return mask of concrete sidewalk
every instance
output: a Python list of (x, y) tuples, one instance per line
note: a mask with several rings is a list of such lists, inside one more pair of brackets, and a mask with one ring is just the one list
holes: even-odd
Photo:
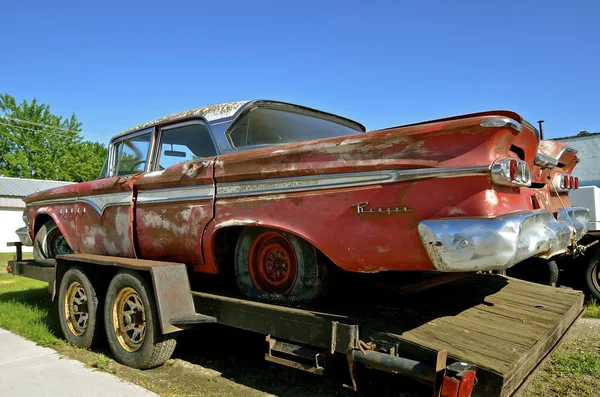
[(0, 329), (0, 396), (78, 396), (157, 396), (156, 394), (136, 385), (125, 382), (110, 374), (90, 369), (78, 361), (66, 358), (61, 358), (57, 352), (49, 348), (41, 347), (32, 342), (3, 329)]

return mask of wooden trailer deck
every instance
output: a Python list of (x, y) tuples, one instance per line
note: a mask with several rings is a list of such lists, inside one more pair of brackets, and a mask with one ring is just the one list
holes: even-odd
[(361, 339), (399, 341), (401, 350), (407, 351), (427, 348), (434, 352), (446, 348), (450, 357), (475, 364), (478, 368), (478, 384), (473, 395), (484, 396), (509, 396), (525, 386), (531, 374), (554, 349), (571, 326), (582, 315), (584, 296), (580, 291), (548, 287), (502, 276), (478, 275), (437, 287), (417, 295), (411, 295), (404, 304), (378, 311), (371, 310), (360, 324)]

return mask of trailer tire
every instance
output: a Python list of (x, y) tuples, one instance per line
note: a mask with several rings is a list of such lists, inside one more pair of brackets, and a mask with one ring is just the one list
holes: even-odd
[(116, 274), (108, 287), (104, 310), (104, 318), (106, 337), (111, 351), (117, 362), (138, 369), (147, 369), (156, 367), (161, 365), (170, 358), (175, 348), (177, 334), (173, 333), (165, 335), (161, 333), (152, 285), (140, 272), (124, 269)]
[(33, 252), (34, 259), (39, 263), (54, 265), (56, 256), (62, 254), (70, 254), (72, 251), (54, 220), (48, 220), (38, 231), (34, 237)]
[(71, 267), (63, 275), (59, 289), (58, 309), (59, 313), (59, 322), (64, 336), (68, 343), (81, 348), (88, 349), (95, 345), (102, 336), (102, 315), (98, 315), (102, 308), (95, 289), (89, 278), (83, 269), (79, 267)]
[(235, 252), (235, 274), (238, 287), (241, 293), (249, 297), (266, 301), (276, 302), (301, 303), (312, 301), (321, 295), (325, 289), (327, 268), (325, 263), (319, 257), (316, 248), (306, 241), (290, 233), (259, 227), (247, 227), (242, 230), (238, 239)]
[(585, 291), (589, 297), (600, 301), (600, 249), (598, 249), (587, 263), (584, 270), (584, 283)]

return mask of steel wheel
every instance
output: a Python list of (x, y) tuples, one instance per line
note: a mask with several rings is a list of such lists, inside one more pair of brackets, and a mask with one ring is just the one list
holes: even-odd
[(79, 337), (83, 335), (87, 328), (89, 316), (88, 298), (84, 288), (78, 281), (72, 281), (69, 286), (66, 293), (66, 298), (64, 302), (65, 317), (67, 326), (72, 334)]
[(249, 263), (249, 268), (250, 276), (257, 289), (264, 293), (275, 293), (285, 295), (289, 294), (297, 280), (298, 270), (297, 256), (291, 243), (284, 235), (276, 231), (266, 231), (257, 237), (250, 248)]
[(118, 341), (122, 348), (129, 352), (134, 352), (140, 349), (143, 344), (146, 332), (146, 316), (143, 302), (138, 293), (132, 287), (127, 287), (120, 290), (115, 299), (113, 306), (113, 314), (112, 314), (114, 330)]
[(102, 339), (102, 316), (98, 317), (98, 310), (102, 310), (101, 303), (104, 297), (98, 296), (94, 285), (84, 269), (78, 266), (74, 266), (67, 269), (62, 277), (58, 291), (58, 303), (59, 321), (61, 329), (66, 340), (71, 344), (78, 347), (88, 349), (94, 345), (98, 346)]
[(48, 234), (45, 239), (46, 251), (49, 255), (49, 257), (53, 258), (59, 255), (70, 254), (72, 253), (72, 251), (64, 237), (56, 225)]

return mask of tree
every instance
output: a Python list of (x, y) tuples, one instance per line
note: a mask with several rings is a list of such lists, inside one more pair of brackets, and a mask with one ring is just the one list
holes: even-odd
[(55, 115), (50, 112), (50, 106), (45, 104), (39, 104), (35, 98), (29, 103), (24, 100), (18, 105), (14, 98), (8, 94), (2, 94), (0, 98), (0, 158), (0, 175), (16, 177), (80, 182), (97, 178), (107, 152), (106, 146), (96, 142), (84, 141), (80, 133), (82, 123), (78, 121), (76, 115), (72, 114), (70, 118)]

